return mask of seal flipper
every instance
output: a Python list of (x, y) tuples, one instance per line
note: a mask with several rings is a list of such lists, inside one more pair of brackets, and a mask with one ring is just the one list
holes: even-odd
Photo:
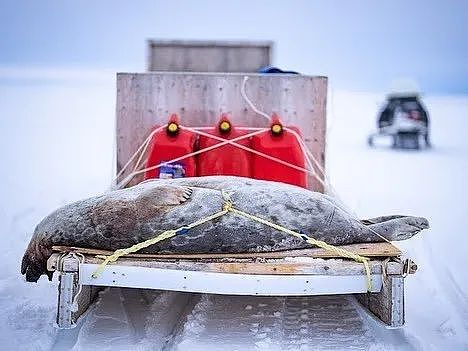
[(160, 186), (143, 191), (135, 200), (136, 203), (143, 203), (147, 205), (160, 206), (170, 206), (179, 205), (186, 201), (191, 197), (193, 190), (192, 188), (184, 186)]
[[(96, 236), (101, 235), (109, 241), (127, 236), (129, 231), (135, 228), (139, 220), (149, 217), (156, 216), (168, 210), (170, 206), (177, 206), (190, 199), (193, 190), (186, 186), (170, 186), (159, 186), (145, 190), (133, 200), (123, 199), (105, 199), (93, 205), (86, 214), (92, 219)], [(34, 234), (23, 257), (21, 267), (21, 274), (25, 275), (28, 282), (37, 282), (41, 275), (46, 274), (51, 280), (52, 272), (47, 271), (47, 261), (52, 253), (52, 245), (63, 244), (57, 241), (69, 232), (65, 229), (61, 229), (62, 235), (57, 238), (49, 234), (55, 232), (56, 227), (71, 228), (76, 228), (80, 217), (69, 216), (62, 213), (55, 212), (47, 217), (36, 229)], [(72, 217), (72, 224), (65, 225), (64, 221)], [(72, 214), (76, 210), (72, 207), (68, 207)]]
[(52, 279), (53, 272), (49, 272), (47, 269), (47, 261), (52, 253), (52, 249), (43, 243), (39, 243), (33, 239), (30, 243), (23, 257), (21, 267), (21, 274), (25, 275), (26, 281), (31, 282), (35, 282), (39, 279), (42, 274), (47, 274), (49, 280), (53, 280)]
[[(410, 238), (420, 232), (421, 230), (429, 228), (429, 223), (427, 219), (422, 217), (405, 216), (399, 215), (395, 215), (393, 216), (384, 216), (363, 220), (360, 222), (368, 227), (388, 240), (393, 241), (405, 240)], [(376, 241), (383, 241), (381, 239)]]
[(388, 216), (383, 216), (372, 218), (361, 220), (361, 224), (362, 223), (366, 225), (369, 225), (381, 223), (386, 221), (398, 218), (408, 217), (407, 216), (401, 215), (390, 215)]

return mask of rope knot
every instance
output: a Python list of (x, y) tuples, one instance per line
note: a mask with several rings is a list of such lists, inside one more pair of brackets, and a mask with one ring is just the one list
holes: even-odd
[(232, 192), (229, 192), (223, 189), (222, 191), (221, 189), (221, 193), (224, 200), (225, 201), (223, 205), (223, 211), (228, 211), (232, 210), (233, 206), (232, 199), (231, 201), (231, 196)]

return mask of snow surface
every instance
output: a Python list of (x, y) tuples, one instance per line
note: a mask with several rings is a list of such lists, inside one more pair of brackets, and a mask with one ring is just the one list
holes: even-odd
[(468, 96), (437, 96), (424, 98), (432, 121), (433, 149), (419, 152), (396, 151), (385, 148), (369, 149), (366, 144), (366, 136), (374, 128), (376, 113), (384, 99), (384, 94), (331, 91), (329, 97), (327, 166), (330, 178), (341, 199), (362, 218), (395, 213), (425, 216), (430, 220), (431, 228), (418, 237), (398, 244), (419, 266), (418, 272), (406, 280), (406, 327), (398, 330), (387, 329), (364, 311), (348, 296), (300, 298), (264, 297), (234, 297), (127, 289), (112, 289), (102, 292), (99, 300), (74, 330), (58, 331), (53, 326), (56, 304), (56, 282), (50, 283), (43, 277), (38, 284), (26, 283), (19, 273), (20, 260), (34, 228), (41, 218), (60, 205), (104, 191), (109, 185), (113, 171), (114, 89), (112, 82), (98, 85), (0, 85), (0, 156), (4, 167), (0, 184), (0, 234), (2, 241), (3, 268), (0, 273), (0, 348), (11, 350), (156, 350), (163, 349), (188, 350), (225, 349), (240, 350), (344, 350), (459, 350), (468, 349), (468, 279), (465, 273), (467, 237), (465, 219), (468, 212), (468, 189), (466, 182), (468, 171)]

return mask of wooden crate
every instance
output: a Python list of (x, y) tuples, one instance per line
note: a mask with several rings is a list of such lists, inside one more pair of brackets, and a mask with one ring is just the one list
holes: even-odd
[[(246, 88), (247, 95), (258, 108), (270, 115), (274, 112), (278, 113), (285, 124), (298, 126), (302, 132), (306, 143), (321, 166), (325, 167), (325, 145), (327, 78), (300, 75), (264, 74), (190, 73), (121, 73), (117, 75), (117, 107), (116, 114), (117, 172), (125, 164), (149, 134), (153, 126), (166, 124), (170, 113), (176, 113), (180, 116), (182, 125), (194, 127), (201, 126), (211, 126), (215, 124), (221, 113), (228, 113), (235, 125), (255, 127), (268, 127), (268, 121), (263, 117), (255, 113), (241, 95), (241, 87), (245, 77), (248, 77)], [(309, 177), (310, 190), (324, 191), (321, 186), (314, 178)], [(123, 179), (133, 169), (132, 164), (120, 179)], [(142, 181), (141, 176), (132, 183)]]

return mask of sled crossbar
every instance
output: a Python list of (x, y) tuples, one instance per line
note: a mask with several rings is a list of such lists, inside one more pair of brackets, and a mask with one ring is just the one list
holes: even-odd
[[(323, 258), (338, 258), (337, 254), (331, 251), (319, 248), (312, 248), (310, 249), (299, 249), (273, 252), (225, 253), (189, 254), (152, 254), (136, 253), (125, 255), (128, 257), (148, 259), (212, 259), (235, 258), (249, 259), (254, 258), (275, 258), (298, 257)], [(397, 257), (401, 255), (401, 251), (390, 243), (382, 242), (380, 243), (364, 243), (338, 246), (356, 254), (368, 257)], [(107, 256), (114, 251), (86, 248), (62, 246), (53, 246), (53, 252), (74, 252), (89, 255), (98, 255)]]

